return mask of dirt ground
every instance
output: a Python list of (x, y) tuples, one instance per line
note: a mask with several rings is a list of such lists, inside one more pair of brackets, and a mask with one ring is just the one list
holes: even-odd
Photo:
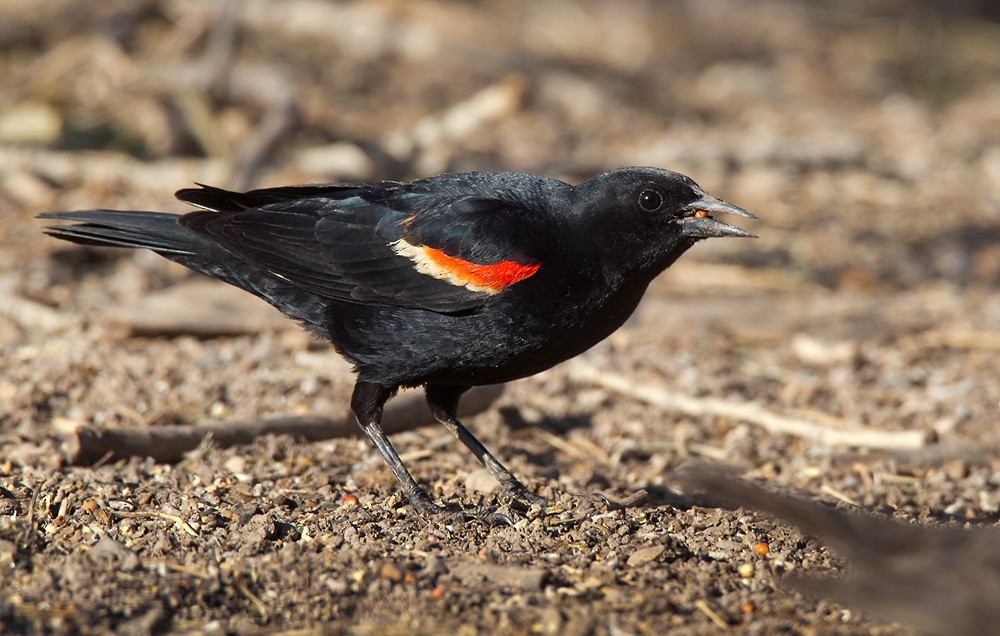
[[(770, 490), (914, 523), (994, 528), (1000, 511), (1000, 26), (989, 2), (938, 13), (933, 2), (530, 2), (247, 0), (226, 5), (202, 0), (0, 1), (0, 632), (206, 632), (535, 634), (910, 633), (863, 607), (799, 593), (785, 583), (789, 575), (845, 576), (849, 564), (817, 537), (747, 509), (722, 507), (677, 485), (678, 468), (692, 460), (719, 462)], [(67, 445), (81, 429), (172, 426), (270, 415), (343, 414), (353, 378), (334, 352), (220, 283), (206, 302), (189, 272), (151, 254), (77, 248), (45, 237), (33, 215), (46, 210), (113, 207), (181, 212), (171, 193), (194, 182), (242, 187), (343, 180), (407, 179), (455, 169), (525, 170), (577, 181), (622, 165), (657, 165), (689, 174), (708, 191), (758, 213), (757, 240), (717, 240), (699, 245), (656, 281), (627, 327), (575, 361), (507, 386), (497, 402), (465, 423), (534, 490), (558, 503), (548, 512), (513, 515), (513, 526), (447, 525), (420, 517), (398, 496), (393, 476), (366, 440), (354, 437), (308, 442), (273, 434), (230, 448), (208, 439), (177, 462), (108, 456), (77, 466)], [(415, 477), (442, 501), (469, 507), (500, 504), (489, 477), (441, 426), (424, 426), (393, 437)]]

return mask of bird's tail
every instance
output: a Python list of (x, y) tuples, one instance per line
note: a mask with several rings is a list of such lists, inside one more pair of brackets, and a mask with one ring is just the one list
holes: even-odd
[(148, 249), (189, 268), (253, 293), (317, 332), (323, 333), (327, 302), (316, 295), (301, 289), (231, 254), (207, 238), (190, 231), (178, 223), (179, 215), (142, 211), (87, 210), (66, 212), (50, 212), (39, 215), (40, 219), (66, 222), (45, 228), (45, 232), (54, 237), (83, 245)]
[(50, 236), (84, 245), (149, 249), (168, 257), (194, 256), (203, 251), (202, 239), (185, 230), (177, 221), (179, 215), (144, 211), (121, 211), (100, 209), (68, 212), (51, 212), (40, 214), (38, 218), (49, 220), (72, 222), (71, 224), (49, 226), (43, 231)]

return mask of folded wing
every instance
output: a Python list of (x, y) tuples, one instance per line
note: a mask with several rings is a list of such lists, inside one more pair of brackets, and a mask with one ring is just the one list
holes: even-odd
[(186, 229), (208, 238), (236, 256), (314, 294), (349, 302), (420, 308), (443, 313), (471, 311), (510, 286), (532, 277), (541, 267), (545, 244), (542, 220), (537, 213), (498, 199), (407, 190), (405, 185), (390, 183), (368, 186), (306, 186), (235, 193), (210, 187), (179, 191), (178, 198), (208, 210), (184, 215), (179, 221)]

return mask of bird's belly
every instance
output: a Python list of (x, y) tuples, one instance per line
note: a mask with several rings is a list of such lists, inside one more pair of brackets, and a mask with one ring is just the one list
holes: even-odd
[(356, 366), (360, 379), (384, 384), (409, 386), (430, 383), (470, 386), (506, 382), (535, 374), (583, 352), (615, 331), (631, 314), (641, 297), (642, 289), (584, 311), (575, 311), (564, 305), (559, 316), (497, 303), (485, 311), (463, 315), (447, 315), (414, 309), (338, 304), (330, 312), (330, 339), (341, 353)]

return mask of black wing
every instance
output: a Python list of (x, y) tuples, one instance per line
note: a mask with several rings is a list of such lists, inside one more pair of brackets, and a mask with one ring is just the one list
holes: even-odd
[(370, 186), (300, 186), (259, 190), (242, 194), (211, 188), (182, 190), (177, 197), (210, 211), (189, 213), (179, 220), (186, 229), (208, 238), (240, 258), (310, 292), (343, 301), (420, 308), (443, 313), (461, 312), (476, 308), (493, 295), (533, 275), (540, 268), (545, 249), (540, 214), (494, 198), (407, 190), (404, 184), (388, 183)]

